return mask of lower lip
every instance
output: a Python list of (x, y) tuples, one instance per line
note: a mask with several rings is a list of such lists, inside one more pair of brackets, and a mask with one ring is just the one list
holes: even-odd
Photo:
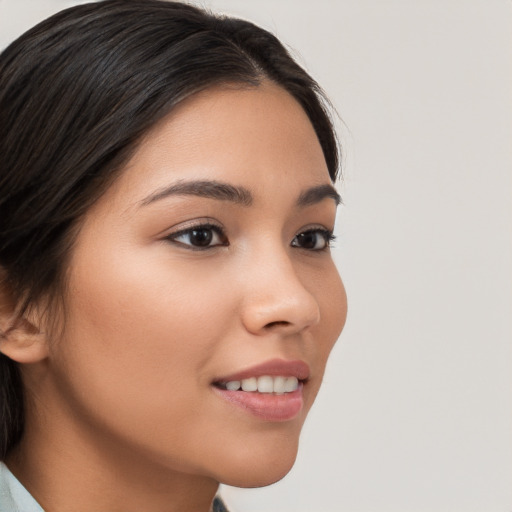
[(251, 392), (237, 391), (231, 391), (214, 387), (214, 390), (230, 403), (247, 411), (255, 416), (267, 421), (279, 422), (288, 421), (294, 419), (302, 409), (303, 405), (303, 384), (300, 383), (298, 389), (292, 392), (281, 394)]

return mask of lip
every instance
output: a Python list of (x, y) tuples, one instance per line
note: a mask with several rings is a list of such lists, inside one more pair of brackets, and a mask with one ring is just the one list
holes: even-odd
[(254, 416), (268, 422), (282, 422), (292, 420), (299, 414), (303, 407), (303, 384), (299, 381), (299, 387), (293, 392), (281, 394), (250, 392), (225, 390), (220, 388), (213, 387), (214, 392), (219, 395), (230, 404), (250, 413)]
[[(270, 422), (282, 422), (294, 419), (302, 410), (304, 401), (303, 396), (304, 383), (310, 377), (310, 368), (305, 362), (298, 360), (288, 361), (280, 359), (274, 359), (214, 380), (212, 390), (230, 404), (247, 412), (260, 419)], [(231, 391), (214, 385), (218, 383), (226, 383), (232, 381), (238, 381), (248, 378), (266, 376), (296, 377), (299, 381), (299, 386), (296, 391), (281, 394), (238, 391)]]
[(215, 379), (217, 383), (221, 382), (226, 383), (226, 382), (242, 380), (253, 377), (270, 376), (296, 377), (300, 381), (304, 381), (308, 379), (310, 375), (310, 368), (304, 361), (298, 360), (289, 361), (280, 359), (273, 359), (235, 373)]

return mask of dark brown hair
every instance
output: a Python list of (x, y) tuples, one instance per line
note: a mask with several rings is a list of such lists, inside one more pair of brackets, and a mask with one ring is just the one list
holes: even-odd
[[(338, 146), (324, 98), (317, 84), (292, 58), (275, 36), (249, 22), (213, 14), (187, 4), (157, 0), (107, 0), (102, 2), (85, 4), (62, 11), (31, 29), (10, 45), (0, 56), (0, 276), (4, 277), (0, 285), (12, 290), (20, 314), (44, 296), (53, 297), (62, 289), (66, 258), (71, 248), (73, 230), (87, 210), (108, 186), (133, 152), (142, 136), (183, 99), (197, 92), (222, 83), (237, 83), (255, 87), (264, 79), (274, 81), (295, 97), (309, 117), (319, 139), (332, 180), (336, 179), (338, 168)], [(4, 458), (23, 433), (23, 390), (18, 365), (0, 353), (0, 459)]]

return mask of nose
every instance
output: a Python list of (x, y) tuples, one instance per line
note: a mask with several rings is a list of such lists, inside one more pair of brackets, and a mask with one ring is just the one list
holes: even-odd
[(251, 265), (252, 270), (245, 273), (245, 280), (242, 319), (246, 329), (253, 334), (259, 335), (271, 332), (278, 332), (282, 335), (291, 335), (303, 331), (316, 325), (320, 320), (320, 309), (317, 299), (305, 286), (288, 255), (282, 253), (273, 257), (260, 258)]

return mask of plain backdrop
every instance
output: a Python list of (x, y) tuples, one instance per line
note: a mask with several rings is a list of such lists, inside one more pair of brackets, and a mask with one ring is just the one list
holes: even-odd
[[(339, 126), (344, 154), (343, 208), (340, 213), (335, 256), (349, 294), (349, 320), (328, 366), (324, 386), (304, 430), (297, 465), (283, 481), (266, 489), (242, 490), (225, 487), (223, 493), (234, 512), (511, 512), (512, 506), (512, 4), (511, 0), (205, 0), (199, 4), (254, 21), (277, 34), (326, 90), (341, 116)], [(77, 2), (63, 0), (0, 0), (0, 48), (43, 17)]]

